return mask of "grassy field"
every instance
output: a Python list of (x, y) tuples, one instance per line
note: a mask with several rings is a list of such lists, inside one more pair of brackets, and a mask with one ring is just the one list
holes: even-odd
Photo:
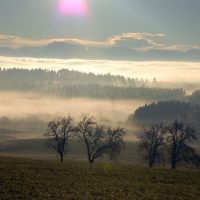
[[(47, 148), (46, 141), (45, 139), (14, 139), (10, 139), (8, 140), (0, 140), (0, 155), (16, 157), (23, 157), (41, 159), (54, 159), (58, 160), (59, 159), (57, 155), (54, 151)], [(126, 142), (126, 150), (122, 151), (122, 152), (119, 158), (119, 162), (127, 162), (132, 164), (136, 164), (139, 163), (140, 158), (137, 151), (137, 143), (133, 142)], [(69, 151), (66, 157), (75, 160), (87, 160), (85, 145), (79, 141), (75, 140), (70, 140), (69, 143)]]
[(200, 171), (178, 170), (175, 171), (166, 169), (148, 169), (131, 165), (121, 165), (113, 163), (101, 163), (90, 165), (83, 161), (66, 161), (62, 164), (55, 161), (45, 161), (30, 159), (4, 157), (0, 157), (0, 199), (5, 200), (28, 200), (65, 199), (115, 199), (156, 200), (200, 200)]

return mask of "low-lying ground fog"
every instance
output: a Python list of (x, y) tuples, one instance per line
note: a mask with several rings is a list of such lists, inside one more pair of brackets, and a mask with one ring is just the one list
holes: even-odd
[[(0, 115), (1, 117), (5, 116), (11, 118), (19, 118), (31, 116), (31, 115), (36, 116), (47, 123), (51, 120), (57, 117), (65, 116), (69, 114), (73, 116), (77, 122), (80, 118), (85, 115), (93, 115), (96, 119), (102, 123), (109, 125), (114, 125), (128, 126), (125, 123), (129, 115), (133, 113), (138, 107), (143, 105), (149, 102), (142, 100), (106, 100), (79, 98), (68, 99), (60, 98), (52, 96), (45, 96), (37, 94), (31, 93), (7, 92), (0, 92)], [(42, 137), (43, 133), (36, 131), (28, 131), (29, 133), (23, 130), (18, 132), (13, 135), (17, 138), (22, 138), (24, 139), (29, 138), (33, 138)], [(131, 139), (135, 139), (134, 132), (137, 128), (135, 127), (131, 127), (132, 132), (127, 134), (126, 138)]]

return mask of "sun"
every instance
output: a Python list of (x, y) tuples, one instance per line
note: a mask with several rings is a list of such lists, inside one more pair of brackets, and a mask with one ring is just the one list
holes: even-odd
[(86, 0), (59, 0), (58, 9), (60, 14), (64, 16), (86, 16), (88, 13), (88, 6)]

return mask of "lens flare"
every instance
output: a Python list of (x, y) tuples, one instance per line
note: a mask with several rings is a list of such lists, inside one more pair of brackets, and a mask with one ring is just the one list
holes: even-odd
[(86, 0), (59, 0), (59, 6), (58, 4), (59, 13), (64, 16), (83, 16), (87, 15), (88, 12), (88, 8)]

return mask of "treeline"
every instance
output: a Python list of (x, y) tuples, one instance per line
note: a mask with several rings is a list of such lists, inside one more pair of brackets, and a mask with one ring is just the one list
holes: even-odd
[[(120, 87), (140, 87), (150, 85), (150, 82), (147, 80), (126, 78), (122, 76), (114, 76), (110, 74), (100, 75), (96, 75), (93, 73), (85, 73), (72, 70), (64, 69), (57, 71), (52, 70), (36, 69), (23, 69), (13, 68), (11, 69), (0, 69), (0, 80), (2, 84), (6, 87), (13, 87), (16, 83), (16, 88), (18, 87), (22, 89), (26, 89), (25, 83), (26, 83), (28, 88), (29, 87), (37, 88), (38, 85), (47, 85), (51, 84), (58, 85), (86, 85), (95, 84), (103, 86), (106, 85)], [(4, 83), (5, 83), (6, 82), (10, 84), (3, 84)]]
[(39, 69), (32, 70), (22, 69), (17, 69), (0, 69), (0, 90), (8, 91), (37, 92), (44, 94), (56, 95), (62, 97), (67, 98), (82, 97), (91, 98), (114, 99), (136, 99), (159, 100), (174, 100), (172, 99), (180, 100), (184, 99), (186, 95), (183, 89), (167, 89), (155, 88), (156, 84), (152, 82), (145, 80), (140, 80), (136, 79), (126, 78), (122, 76), (113, 76), (109, 74), (103, 75), (96, 75), (92, 73), (84, 73), (65, 69), (57, 71), (51, 71)]
[(193, 93), (189, 98), (189, 101), (196, 104), (200, 104), (200, 90), (198, 90), (194, 92)]
[(143, 159), (148, 163), (149, 167), (153, 167), (154, 163), (166, 163), (170, 164), (172, 169), (175, 169), (178, 164), (182, 165), (185, 164), (200, 166), (200, 157), (195, 150), (194, 142), (196, 146), (199, 142), (200, 134), (199, 136), (200, 124), (200, 105), (188, 102), (174, 101), (166, 101), (162, 102), (152, 103), (148, 105), (147, 104), (137, 109), (134, 114), (130, 115), (127, 121), (132, 124), (136, 124), (144, 128), (144, 132), (139, 138), (139, 153), (142, 154)]
[[(95, 162), (95, 160), (106, 155), (112, 159), (117, 160), (120, 154), (126, 147), (123, 139), (126, 133), (125, 129), (121, 127), (114, 128), (100, 124), (95, 120), (93, 116), (84, 116), (79, 122), (75, 122), (69, 114), (67, 117), (57, 118), (49, 122), (47, 127), (47, 131), (45, 135), (47, 138), (47, 146), (55, 151), (59, 156), (62, 163), (65, 156), (69, 150), (69, 138), (76, 138), (85, 145), (85, 149), (88, 160), (91, 164)], [(153, 167), (156, 162), (160, 163), (161, 160), (169, 162), (171, 164), (171, 168), (174, 169), (179, 165), (187, 164), (199, 167), (200, 165), (200, 157), (191, 145), (195, 141), (197, 141), (197, 133), (194, 127), (190, 124), (176, 120), (168, 125), (163, 124), (163, 123), (151, 125), (148, 129), (144, 129), (144, 133), (139, 136), (139, 152), (143, 159), (148, 163), (149, 167)]]
[(161, 123), (163, 122), (168, 123), (176, 119), (180, 120), (185, 123), (186, 122), (191, 124), (197, 129), (195, 130), (200, 130), (200, 123), (199, 125), (200, 119), (200, 105), (191, 103), (190, 102), (172, 101), (163, 101), (155, 103), (152, 103), (148, 105), (147, 104), (137, 109), (134, 114), (130, 115), (128, 119), (129, 123), (135, 123), (141, 126), (148, 126), (154, 123), (154, 122)]
[(31, 116), (21, 117), (10, 118), (6, 116), (4, 116), (0, 117), (0, 127), (2, 128), (6, 128), (20, 130), (24, 129), (25, 130), (38, 131), (42, 131), (43, 133), (46, 129), (46, 124), (48, 123), (38, 117), (34, 115), (29, 115)]
[(46, 92), (49, 94), (51, 94), (59, 96), (66, 98), (81, 97), (91, 98), (112, 99), (137, 99), (156, 100), (172, 100), (174, 99), (181, 100), (185, 98), (185, 92), (181, 89), (170, 89), (148, 88), (143, 87), (139, 88), (127, 87), (103, 86), (95, 84), (91, 85), (86, 85), (82, 84), (84, 85), (80, 85), (62, 86), (63, 85), (53, 87), (48, 89)]

